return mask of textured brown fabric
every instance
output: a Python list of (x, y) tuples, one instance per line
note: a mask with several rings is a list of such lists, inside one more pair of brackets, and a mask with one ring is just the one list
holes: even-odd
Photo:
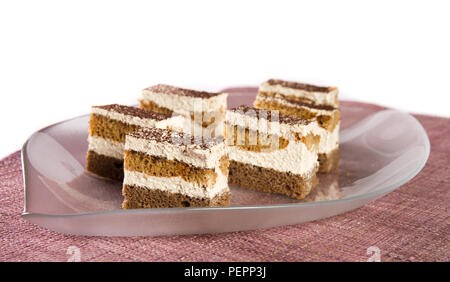
[(144, 187), (129, 185), (124, 185), (123, 190), (123, 194), (125, 199), (122, 205), (123, 209), (153, 208), (162, 208), (185, 207), (205, 207), (228, 206), (230, 203), (231, 194), (228, 192), (218, 195), (212, 198), (204, 198), (192, 197), (178, 193), (170, 193), (166, 191), (156, 190), (151, 190)]
[(103, 177), (119, 181), (122, 181), (124, 176), (123, 169), (123, 160), (121, 160), (107, 156), (99, 154), (93, 151), (89, 150), (87, 156), (86, 169), (90, 172), (102, 177)]
[[(67, 261), (70, 257), (67, 251), (72, 246), (80, 248), (80, 261), (367, 261), (370, 256), (367, 252), (370, 247), (379, 248), (381, 261), (450, 261), (450, 227), (449, 222), (450, 200), (450, 119), (423, 115), (415, 115), (427, 131), (431, 142), (431, 154), (425, 167), (416, 177), (393, 192), (375, 201), (355, 210), (329, 218), (295, 225), (270, 228), (271, 229), (216, 234), (173, 236), (116, 238), (66, 235), (57, 233), (32, 224), (20, 217), (23, 207), (23, 185), (20, 152), (16, 152), (0, 161), (0, 261)], [(362, 116), (378, 111), (383, 108), (378, 106), (345, 101), (341, 104), (363, 106)]]
[(241, 163), (230, 160), (229, 173), (229, 184), (241, 187), (264, 192), (287, 195), (287, 196), (298, 199), (303, 199), (317, 186), (318, 182), (316, 175), (316, 171), (313, 171), (308, 177), (304, 177), (287, 172), (282, 172), (267, 168), (260, 167), (249, 164)]

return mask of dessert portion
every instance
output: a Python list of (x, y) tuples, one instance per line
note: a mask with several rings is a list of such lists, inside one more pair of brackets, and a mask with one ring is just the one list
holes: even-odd
[(321, 128), (320, 132), (321, 140), (319, 146), (318, 156), (320, 165), (319, 172), (323, 173), (336, 171), (339, 163), (339, 142), (340, 110), (336, 107), (338, 104), (338, 91), (336, 87), (321, 87), (312, 85), (271, 79), (261, 85), (258, 94), (254, 103), (255, 107), (268, 110), (276, 110), (283, 114), (296, 116), (305, 119), (316, 120)]
[(270, 111), (244, 106), (227, 111), (225, 127), (226, 131), (225, 136), (228, 147), (228, 152), (230, 161), (229, 184), (264, 192), (282, 194), (298, 199), (305, 198), (318, 183), (316, 175), (318, 168), (318, 148), (320, 141), (320, 127), (315, 120), (308, 120), (293, 116), (278, 114), (278, 111)]
[(143, 129), (127, 135), (125, 146), (123, 194), (124, 198), (123, 209), (150, 208), (185, 207), (201, 207), (228, 206), (231, 198), (228, 186), (228, 169), (229, 163), (226, 151), (226, 146), (222, 138), (194, 137), (188, 134), (166, 129), (153, 128), (149, 129)]
[(225, 117), (225, 112), (227, 108), (227, 93), (216, 93), (186, 89), (168, 85), (159, 84), (143, 89), (141, 98), (139, 99), (141, 108), (148, 110), (166, 114), (171, 114), (175, 113), (185, 116), (190, 123), (187, 128), (188, 133), (195, 136), (202, 135), (208, 137), (217, 137), (223, 135), (223, 125)]
[(125, 137), (127, 134), (143, 128), (162, 127), (171, 127), (176, 125), (181, 122), (181, 117), (152, 112), (137, 108), (115, 104), (100, 106), (93, 106), (89, 124), (88, 148), (86, 169), (91, 172), (100, 176), (121, 181), (123, 178), (123, 164)]

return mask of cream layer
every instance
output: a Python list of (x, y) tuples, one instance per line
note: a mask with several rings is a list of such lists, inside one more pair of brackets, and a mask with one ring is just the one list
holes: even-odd
[(338, 88), (333, 88), (333, 90), (329, 92), (317, 92), (291, 88), (280, 86), (282, 85), (271, 85), (266, 82), (260, 86), (259, 91), (262, 92), (266, 92), (279, 93), (288, 96), (293, 96), (299, 98), (306, 98), (311, 100), (318, 104), (324, 105), (328, 105), (336, 107), (338, 106), (337, 98), (338, 96)]
[(124, 144), (122, 143), (100, 137), (94, 136), (88, 136), (88, 150), (93, 151), (99, 154), (118, 159), (123, 159), (124, 157)]
[(241, 149), (237, 146), (229, 146), (228, 151), (229, 159), (237, 162), (246, 163), (261, 167), (273, 169), (282, 172), (289, 172), (305, 176), (310, 174), (318, 165), (317, 157), (317, 152), (308, 150), (305, 144), (301, 142), (291, 140), (288, 145), (288, 146), (282, 149), (269, 152), (257, 152)]
[(171, 94), (159, 93), (153, 92), (147, 89), (142, 90), (142, 95), (141, 99), (145, 101), (150, 101), (158, 105), (158, 106), (166, 108), (180, 114), (189, 115), (193, 112), (208, 112), (225, 111), (227, 107), (227, 98), (228, 94), (224, 93), (208, 98), (195, 97)]
[(184, 144), (180, 145), (163, 142), (159, 142), (152, 140), (142, 139), (127, 135), (126, 137), (125, 150), (132, 150), (154, 156), (157, 156), (165, 158), (169, 160), (176, 160), (182, 162), (201, 168), (214, 168), (219, 165), (220, 160), (226, 153), (226, 147), (224, 142), (220, 143), (210, 148), (204, 149), (192, 144)]
[(157, 177), (134, 171), (129, 171), (125, 170), (124, 175), (124, 185), (137, 185), (152, 190), (157, 190), (166, 191), (170, 193), (178, 193), (192, 197), (205, 198), (212, 198), (219, 194), (229, 191), (228, 184), (228, 177), (221, 173), (220, 169), (216, 169), (216, 173), (218, 170), (218, 175), (216, 182), (213, 186), (209, 186), (202, 184), (184, 181), (180, 176), (174, 177)]

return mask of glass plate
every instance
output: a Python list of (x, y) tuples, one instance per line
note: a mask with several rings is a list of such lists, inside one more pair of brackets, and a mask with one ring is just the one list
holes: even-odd
[[(423, 168), (429, 155), (430, 146), (426, 132), (417, 120), (406, 113), (393, 110), (385, 110), (374, 113), (355, 103), (341, 102), (342, 118), (340, 143), (341, 155), (338, 175), (320, 175), (320, 185), (305, 199), (300, 201), (281, 196), (232, 187), (231, 207), (201, 208), (180, 208), (121, 210), (121, 184), (96, 177), (85, 171), (85, 158), (88, 145), (87, 138), (89, 114), (55, 124), (40, 130), (32, 135), (24, 145), (22, 151), (25, 198), (23, 217), (34, 224), (59, 232), (82, 235), (133, 236), (208, 233), (238, 231), (301, 223), (337, 215), (359, 207), (388, 193), (410, 180)], [(230, 108), (246, 103), (251, 105), (256, 94), (257, 88), (228, 88)]]

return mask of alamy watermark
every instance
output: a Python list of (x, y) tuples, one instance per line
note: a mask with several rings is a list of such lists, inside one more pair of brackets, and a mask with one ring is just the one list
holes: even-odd
[[(225, 141), (228, 146), (245, 146), (249, 147), (256, 146), (262, 150), (267, 149), (278, 148), (279, 144), (279, 137), (281, 134), (279, 119), (279, 111), (270, 111), (262, 109), (244, 108), (239, 108), (229, 111), (213, 111), (203, 108), (202, 101), (197, 101), (189, 114), (184, 114), (184, 120), (180, 129), (180, 124), (173, 126), (172, 138), (173, 144), (186, 144), (203, 142), (205, 138), (215, 138), (220, 137), (225, 138)], [(179, 135), (180, 131), (184, 135)]]
[(369, 262), (381, 262), (381, 253), (380, 249), (376, 246), (371, 246), (367, 249), (366, 254), (370, 257), (366, 260)]
[(67, 249), (66, 254), (69, 255), (67, 262), (80, 262), (81, 260), (81, 251), (79, 247), (75, 246), (69, 246)]

